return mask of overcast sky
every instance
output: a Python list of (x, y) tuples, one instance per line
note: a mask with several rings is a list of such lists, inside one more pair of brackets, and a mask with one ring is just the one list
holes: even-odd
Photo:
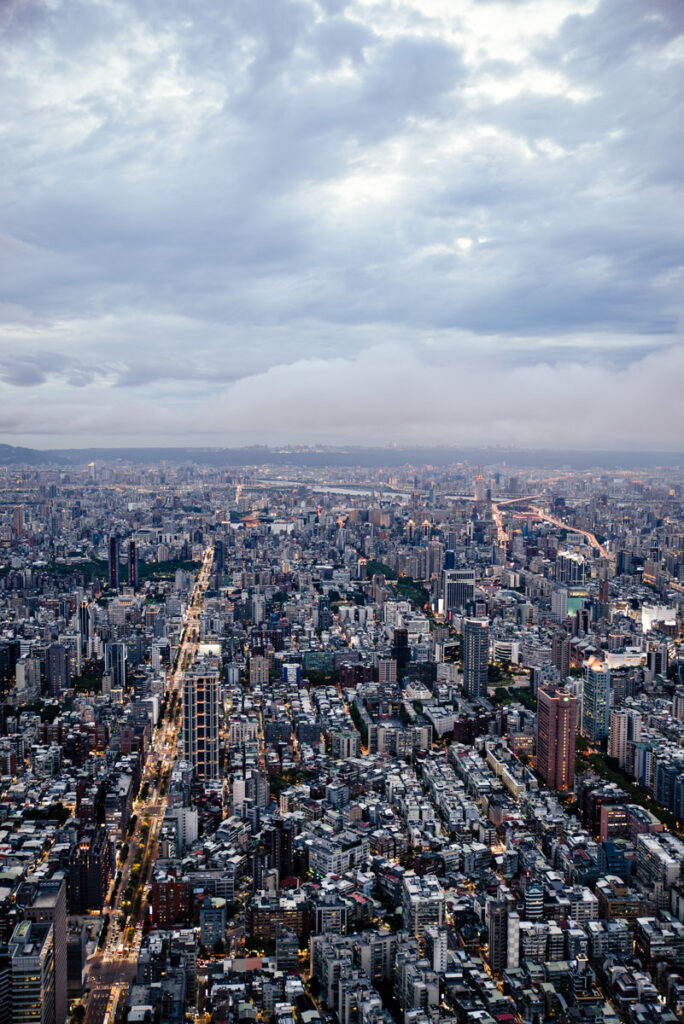
[(24, 0), (0, 1), (0, 441), (32, 445), (407, 442), (684, 448), (684, 222), (683, 183), (684, 3), (678, 0)]

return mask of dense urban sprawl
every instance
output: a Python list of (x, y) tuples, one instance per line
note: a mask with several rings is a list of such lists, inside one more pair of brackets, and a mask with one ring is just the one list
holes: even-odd
[(591, 1024), (674, 1022), (684, 1014), (684, 489), (680, 471), (513, 470), (501, 464), (390, 469), (212, 468), (198, 464), (101, 462), (80, 466), (7, 466), (0, 475), (0, 1022), (178, 1024), (186, 1020), (286, 1024)]

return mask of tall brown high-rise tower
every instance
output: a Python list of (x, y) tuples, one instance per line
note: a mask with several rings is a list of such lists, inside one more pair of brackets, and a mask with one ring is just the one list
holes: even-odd
[(569, 790), (574, 786), (575, 763), (575, 740), (577, 728), (578, 702), (573, 695), (549, 686), (539, 687), (537, 709), (537, 767), (549, 788), (555, 790)]

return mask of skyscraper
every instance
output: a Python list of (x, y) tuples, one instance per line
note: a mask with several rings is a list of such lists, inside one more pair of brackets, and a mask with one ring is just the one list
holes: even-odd
[(113, 845), (105, 826), (90, 824), (84, 828), (78, 842), (72, 851), (69, 862), (69, 913), (74, 914), (84, 914), (91, 910), (100, 911), (104, 903), (112, 873), (114, 862)]
[(78, 615), (79, 632), (80, 632), (85, 646), (93, 632), (94, 620), (94, 610), (92, 606), (88, 601), (84, 600), (79, 606)]
[(118, 536), (113, 535), (109, 537), (108, 552), (108, 582), (110, 590), (118, 590), (119, 584), (120, 540)]
[(508, 902), (502, 898), (488, 900), (486, 907), (486, 922), (488, 930), (488, 959), (493, 972), (498, 973), (504, 970), (507, 965), (508, 916), (509, 908)]
[(225, 567), (225, 544), (223, 540), (219, 539), (214, 542), (214, 567), (217, 573), (221, 574)]
[(464, 624), (463, 639), (463, 684), (465, 695), (474, 697), (486, 696), (488, 677), (489, 645), (489, 619), (466, 619)]
[(431, 576), (438, 576), (443, 567), (444, 557), (444, 545), (439, 541), (431, 541), (428, 546), (428, 574)]
[(24, 908), (24, 917), (28, 920), (36, 922), (49, 922), (53, 925), (54, 948), (54, 1024), (64, 1024), (67, 1012), (67, 917), (66, 880), (61, 874), (52, 878), (23, 882), (17, 894), (17, 903)]
[(71, 682), (68, 651), (64, 645), (56, 643), (50, 645), (47, 650), (46, 663), (47, 689), (50, 696), (57, 697), (69, 688)]
[(556, 579), (559, 584), (563, 585), (574, 585), (584, 583), (585, 563), (581, 555), (571, 551), (564, 552), (559, 552), (556, 558)]
[(608, 756), (618, 760), (621, 765), (626, 761), (626, 756), (628, 725), (628, 716), (626, 710), (616, 710), (610, 711), (609, 728)]
[(16, 926), (9, 943), (11, 987), (11, 1018), (12, 1024), (53, 1024), (55, 1017), (54, 930), (51, 923), (25, 920)]
[(567, 635), (559, 632), (554, 635), (552, 641), (552, 663), (558, 670), (562, 679), (564, 679), (569, 675), (570, 669), (570, 641)]
[(453, 569), (444, 571), (444, 608), (445, 612), (464, 608), (474, 600), (475, 586), (475, 572), (471, 569)]
[(474, 500), (478, 503), (485, 503), (488, 499), (488, 490), (486, 482), (481, 474), (478, 474), (475, 480), (474, 489)]
[(599, 742), (609, 735), (610, 691), (610, 670), (597, 658), (593, 658), (585, 665), (585, 671), (582, 718), (582, 733), (594, 742)]
[(564, 587), (558, 587), (552, 592), (551, 599), (551, 609), (553, 618), (558, 622), (562, 622), (568, 617), (568, 590)]
[(128, 544), (128, 579), (129, 585), (135, 589), (139, 584), (139, 570), (137, 545), (135, 540), (130, 540)]
[(638, 742), (641, 737), (641, 715), (638, 711), (631, 709), (615, 709), (610, 711), (608, 754), (619, 762), (620, 767), (631, 769), (633, 758), (633, 748), (629, 747), (629, 742)]
[(539, 688), (537, 704), (537, 767), (547, 786), (554, 790), (569, 790), (574, 786), (575, 763), (575, 739), (577, 728), (578, 703), (576, 697), (549, 686)]
[(111, 673), (111, 682), (112, 688), (119, 688), (124, 689), (126, 684), (126, 673), (127, 651), (126, 643), (118, 642), (113, 642), (105, 644), (105, 673)]
[(193, 764), (198, 776), (203, 780), (215, 779), (219, 777), (219, 681), (217, 669), (205, 663), (199, 663), (185, 676), (183, 686), (183, 735), (185, 760)]
[(672, 713), (674, 718), (681, 722), (684, 721), (684, 687), (678, 687), (675, 691), (673, 697), (673, 706)]
[(441, 929), (434, 925), (429, 925), (424, 928), (423, 936), (425, 947), (425, 954), (430, 964), (432, 970), (443, 973), (447, 970), (448, 940), (446, 929)]
[(508, 967), (517, 967), (519, 963), (519, 936), (520, 920), (515, 908), (515, 902), (507, 889), (500, 889), (494, 899), (487, 899), (484, 915), (488, 934), (488, 955), (489, 967), (497, 973), (503, 971)]
[(408, 641), (408, 631), (403, 628), (394, 629), (392, 653), (392, 656), (396, 663), (397, 669), (397, 676), (400, 680), (405, 673), (410, 660), (410, 647)]
[(12, 525), (15, 536), (22, 537), (25, 531), (25, 519), (23, 506), (18, 505), (14, 507)]
[(4, 640), (0, 642), (0, 696), (8, 692), (12, 680), (15, 674), (17, 662), (19, 659), (21, 651), (19, 640)]

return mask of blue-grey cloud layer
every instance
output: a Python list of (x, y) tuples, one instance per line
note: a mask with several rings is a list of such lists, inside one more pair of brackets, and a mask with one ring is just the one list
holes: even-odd
[(678, 444), (684, 432), (684, 356), (681, 344), (684, 150), (681, 139), (684, 51), (684, 8), (674, 0), (388, 0), (203, 0), (9, 0), (0, 11), (0, 140), (0, 431), (32, 442), (302, 440), (423, 440)]

